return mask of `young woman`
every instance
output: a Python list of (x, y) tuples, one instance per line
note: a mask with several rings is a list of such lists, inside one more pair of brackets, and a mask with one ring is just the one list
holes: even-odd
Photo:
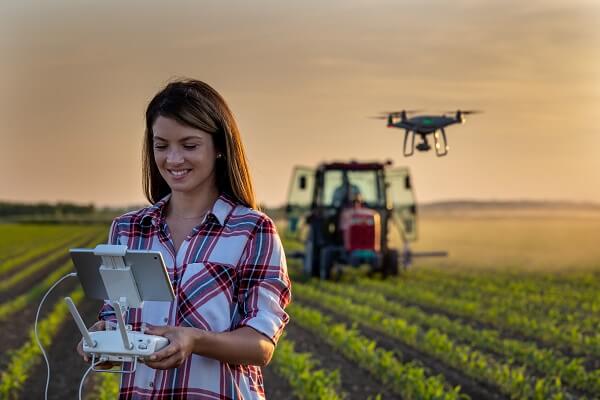
[[(138, 364), (136, 372), (122, 376), (120, 394), (121, 399), (264, 399), (264, 391), (260, 367), (268, 363), (289, 316), (283, 310), (290, 300), (290, 286), (283, 249), (273, 223), (266, 215), (258, 211), (242, 143), (235, 120), (223, 98), (207, 84), (194, 80), (180, 80), (169, 84), (152, 99), (146, 111), (146, 130), (143, 154), (143, 184), (145, 193), (152, 206), (116, 218), (111, 226), (109, 243), (127, 245), (129, 249), (159, 250), (163, 254), (176, 297), (175, 302), (145, 302), (143, 310), (131, 309), (126, 320), (136, 330), (147, 325), (145, 333), (164, 336), (171, 342), (143, 364)], [(93, 329), (103, 329), (105, 320), (115, 318), (113, 309), (107, 305), (100, 311), (100, 320)]]

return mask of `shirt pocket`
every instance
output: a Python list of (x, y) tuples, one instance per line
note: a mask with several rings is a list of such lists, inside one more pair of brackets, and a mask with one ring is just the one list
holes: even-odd
[(234, 266), (220, 263), (208, 262), (204, 263), (191, 263), (186, 265), (182, 277), (180, 287), (177, 294), (177, 325), (193, 327), (216, 332), (222, 332), (230, 329), (231, 322), (234, 305), (234, 296), (236, 281), (236, 270)]

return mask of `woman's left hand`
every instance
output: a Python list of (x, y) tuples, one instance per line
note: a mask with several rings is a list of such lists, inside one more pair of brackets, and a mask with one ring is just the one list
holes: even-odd
[(201, 331), (195, 328), (187, 327), (161, 326), (154, 326), (148, 325), (143, 333), (166, 337), (170, 343), (164, 348), (153, 354), (149, 357), (145, 359), (145, 364), (150, 367), (156, 369), (169, 369), (178, 367), (192, 354), (194, 347), (194, 342), (195, 338)]

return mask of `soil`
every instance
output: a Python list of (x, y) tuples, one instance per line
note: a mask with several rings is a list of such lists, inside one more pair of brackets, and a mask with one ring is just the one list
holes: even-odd
[(292, 389), (285, 379), (281, 377), (277, 374), (272, 366), (268, 366), (262, 370), (263, 374), (263, 379), (265, 391), (265, 396), (267, 400), (294, 399), (298, 398), (292, 394)]

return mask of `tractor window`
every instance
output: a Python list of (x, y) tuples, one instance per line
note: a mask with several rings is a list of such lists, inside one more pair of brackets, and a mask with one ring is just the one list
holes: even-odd
[(325, 171), (322, 204), (326, 206), (338, 207), (348, 202), (350, 202), (359, 195), (362, 201), (367, 205), (374, 207), (384, 206), (385, 202), (382, 195), (381, 187), (378, 183), (378, 176), (376, 170), (357, 170), (353, 171), (333, 170)]
[(315, 171), (312, 169), (304, 167), (296, 167), (292, 175), (292, 179), (290, 185), (287, 203), (288, 213), (292, 212), (299, 215), (309, 210), (311, 204), (314, 187), (314, 181)]
[(387, 176), (387, 181), (389, 185), (389, 199), (393, 208), (396, 222), (401, 231), (402, 236), (404, 240), (413, 241), (417, 239), (416, 222), (416, 208), (410, 174), (408, 168), (401, 167), (388, 171)]

